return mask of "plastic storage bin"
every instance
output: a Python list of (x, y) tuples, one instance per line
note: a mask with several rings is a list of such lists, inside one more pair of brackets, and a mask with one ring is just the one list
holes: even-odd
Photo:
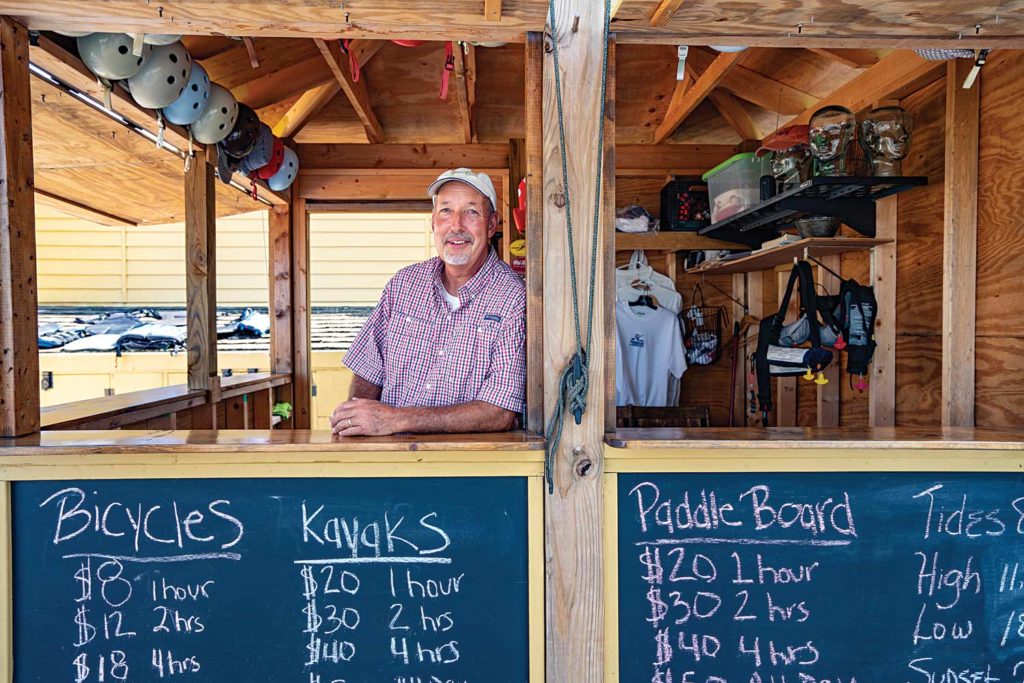
[(760, 177), (767, 172), (764, 158), (758, 158), (754, 153), (744, 153), (735, 155), (706, 173), (701, 177), (708, 185), (711, 207), (711, 221), (717, 223), (749, 208), (760, 202)]
[(662, 188), (660, 196), (661, 205), (660, 222), (661, 230), (674, 231), (696, 231), (710, 224), (710, 206), (707, 186), (700, 178), (679, 176), (671, 180)]

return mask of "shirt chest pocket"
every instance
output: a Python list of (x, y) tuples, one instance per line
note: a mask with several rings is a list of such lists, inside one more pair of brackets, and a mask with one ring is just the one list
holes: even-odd
[(502, 326), (491, 321), (457, 324), (454, 333), (454, 350), (459, 354), (474, 361), (474, 371), (486, 372), (488, 368), (488, 363)]
[(400, 314), (392, 317), (389, 328), (388, 354), (392, 363), (401, 366), (407, 365), (411, 362), (419, 363), (430, 356), (430, 350), (434, 344), (435, 338), (434, 325), (428, 320), (405, 314)]

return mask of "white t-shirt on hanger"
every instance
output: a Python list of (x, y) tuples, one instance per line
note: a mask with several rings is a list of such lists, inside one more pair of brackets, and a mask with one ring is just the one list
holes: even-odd
[(651, 309), (645, 306), (632, 307), (627, 303), (619, 301), (616, 305), (617, 343), (616, 348), (616, 406), (664, 406), (675, 405), (678, 401), (678, 393), (672, 403), (673, 377), (677, 388), (679, 381), (687, 367), (678, 317), (664, 308)]

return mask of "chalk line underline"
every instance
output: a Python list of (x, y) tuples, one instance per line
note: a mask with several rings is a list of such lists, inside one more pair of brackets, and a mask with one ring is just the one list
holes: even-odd
[(650, 545), (656, 546), (667, 545), (702, 544), (768, 545), (792, 545), (815, 546), (845, 546), (850, 544), (852, 540), (784, 539), (728, 538), (704, 537), (697, 537), (684, 539), (657, 539), (650, 541), (635, 542), (636, 547)]
[(314, 559), (294, 560), (294, 564), (318, 565), (341, 564), (364, 564), (381, 563), (412, 564), (416, 563), (423, 564), (451, 564), (452, 559), (445, 557), (431, 557), (397, 556), (385, 557), (338, 558)]
[(225, 552), (212, 552), (214, 553), (189, 554), (166, 556), (143, 556), (115, 555), (96, 553), (77, 553), (62, 555), (63, 559), (84, 558), (94, 558), (112, 560), (124, 562), (151, 563), (166, 563), (216, 559), (241, 560), (241, 555), (237, 553)]

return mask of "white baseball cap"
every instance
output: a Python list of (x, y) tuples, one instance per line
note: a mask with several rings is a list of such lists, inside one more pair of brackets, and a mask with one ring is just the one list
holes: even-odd
[(483, 194), (490, 200), (492, 210), (497, 210), (496, 194), (494, 186), (488, 175), (484, 173), (474, 173), (471, 169), (463, 167), (443, 172), (428, 188), (428, 196), (434, 197), (445, 183), (452, 181), (458, 181), (469, 185)]

